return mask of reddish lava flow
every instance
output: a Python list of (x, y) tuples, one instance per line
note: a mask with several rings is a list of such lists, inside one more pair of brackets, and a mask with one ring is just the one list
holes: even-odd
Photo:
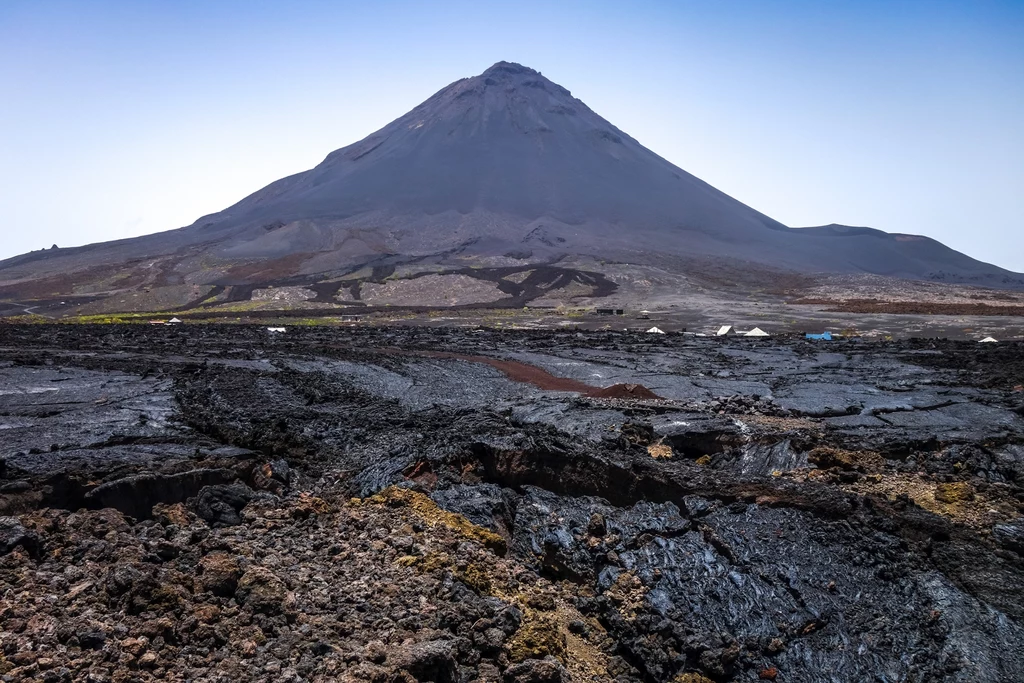
[(595, 398), (660, 399), (658, 395), (642, 385), (621, 383), (604, 388), (595, 387), (576, 380), (554, 376), (541, 368), (516, 361), (496, 359), (488, 357), (436, 351), (413, 352), (414, 354), (437, 358), (450, 358), (486, 364), (497, 369), (513, 381), (530, 384), (540, 389), (548, 391), (571, 391)]

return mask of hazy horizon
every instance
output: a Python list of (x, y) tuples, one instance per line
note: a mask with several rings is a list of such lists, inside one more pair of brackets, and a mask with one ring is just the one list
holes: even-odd
[(395, 1), (370, 8), (348, 3), (306, 2), (275, 8), (236, 3), (20, 2), (0, 6), (0, 91), (8, 105), (0, 111), (0, 209), (9, 224), (0, 243), (0, 259), (55, 244), (73, 246), (173, 229), (228, 206), (274, 180), (315, 166), (329, 153), (379, 129), (448, 84), (505, 59), (537, 69), (657, 154), (758, 210), (792, 227), (839, 223), (929, 236), (981, 260), (1022, 272), (1024, 263), (1024, 5), (1017, 3), (860, 3), (854, 8), (823, 7), (815, 3), (719, 3), (712, 7), (651, 1), (627, 8), (606, 2), (482, 7), (471, 3), (449, 3), (442, 9)]

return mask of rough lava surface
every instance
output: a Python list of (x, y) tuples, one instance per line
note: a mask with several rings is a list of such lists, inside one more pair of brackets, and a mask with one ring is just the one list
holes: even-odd
[(244, 326), (0, 326), (0, 681), (502, 681), (704, 682), (715, 681), (1020, 681), (1024, 638), (1024, 351), (1020, 344), (811, 342), (564, 331), (505, 332), (439, 329), (290, 329), (280, 336)]

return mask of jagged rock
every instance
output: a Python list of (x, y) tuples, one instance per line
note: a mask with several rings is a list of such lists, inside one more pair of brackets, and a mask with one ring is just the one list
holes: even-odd
[[(78, 453), (66, 447), (29, 456), (30, 443), (81, 443), (77, 414), (34, 441), (7, 429), (12, 478), (33, 482), (31, 511), (19, 512), (20, 525), (46, 543), (30, 566), (19, 548), (0, 559), (0, 678), (35, 681), (70, 670), (70, 680), (371, 681), (395, 683), (442, 678), (487, 682), (554, 676), (548, 653), (560, 658), (575, 680), (600, 683), (754, 680), (777, 669), (777, 680), (955, 680), (990, 683), (1019, 678), (1022, 616), (1021, 520), (1010, 521), (1021, 500), (1022, 424), (999, 392), (944, 383), (947, 375), (892, 360), (910, 346), (854, 343), (836, 371), (825, 371), (776, 340), (752, 352), (726, 340), (713, 346), (741, 355), (722, 360), (699, 341), (678, 337), (652, 351), (630, 336), (528, 331), (509, 343), (498, 333), (419, 330), (304, 330), (289, 337), (295, 356), (278, 339), (271, 371), (257, 332), (202, 326), (168, 332), (129, 327), (57, 326), (46, 346), (76, 345), (60, 362), (103, 363), (174, 378), (174, 442), (118, 444), (131, 459), (110, 464), (107, 444)], [(826, 396), (879, 374), (910, 375), (918, 386), (898, 401), (954, 397), (1002, 413), (987, 423), (970, 412), (960, 425), (923, 428), (805, 418), (759, 419), (629, 408), (628, 414), (582, 397), (542, 395), (557, 420), (525, 420), (501, 406), (536, 404), (532, 391), (464, 360), (418, 358), (405, 350), (445, 348), (537, 359), (579, 372), (646, 373), (660, 395), (773, 390), (821, 379), (814, 391)], [(298, 473), (278, 497), (256, 486), (237, 526), (209, 525), (182, 504), (156, 504), (150, 517), (134, 518), (82, 498), (95, 481), (122, 481), (126, 473), (151, 468), (165, 473), (222, 467), (257, 482), (251, 454), (241, 465), (210, 440), (226, 440), (287, 456)], [(872, 457), (871, 462), (837, 460), (771, 473), (736, 468), (746, 454), (783, 443), (797, 455), (825, 446)], [(6, 366), (12, 334), (34, 342), (40, 331), (0, 325), (0, 380), (14, 370), (66, 391), (86, 370), (34, 377), (42, 365)], [(656, 461), (643, 449), (656, 430), (633, 430), (639, 444), (615, 431), (622, 422), (666, 426), (682, 452)], [(938, 483), (968, 482), (976, 499), (945, 503), (932, 497)], [(89, 369), (91, 381), (110, 391), (124, 376)], [(20, 411), (40, 395), (1, 394)], [(709, 376), (718, 363), (730, 368), (729, 386)], [(832, 479), (839, 470), (862, 474), (852, 486)], [(971, 355), (953, 344), (937, 343), (949, 357)], [(24, 505), (28, 496), (3, 494), (0, 504)], [(186, 357), (209, 357), (208, 366), (181, 364)], [(1018, 370), (991, 369), (1018, 383)], [(238, 512), (218, 490), (210, 498)], [(705, 468), (694, 462), (698, 453), (714, 461)]]
[(511, 635), (517, 631), (522, 623), (523, 615), (522, 611), (515, 605), (506, 605), (502, 603), (499, 610), (495, 615), (493, 620), (496, 626), (502, 630), (507, 635)]
[(720, 678), (731, 674), (734, 664), (739, 654), (739, 648), (735, 646), (726, 648), (714, 649), (705, 651), (701, 654), (699, 659), (701, 667), (708, 673), (715, 677)]
[(382, 664), (387, 659), (388, 649), (386, 645), (381, 640), (375, 640), (368, 642), (364, 649), (364, 655), (366, 659), (376, 664)]
[(553, 657), (549, 656), (542, 659), (529, 659), (509, 667), (503, 674), (503, 683), (561, 683), (568, 680), (568, 675), (563, 665)]
[(102, 648), (107, 639), (108, 634), (102, 630), (88, 630), (77, 633), (77, 639), (80, 647), (87, 649), (98, 649)]
[(1024, 554), (1024, 518), (1019, 518), (1008, 523), (996, 525), (993, 530), (993, 536), (998, 543), (1020, 554)]
[(40, 550), (40, 543), (38, 535), (34, 532), (26, 529), (16, 517), (0, 517), (0, 556), (7, 554), (19, 546), (34, 555)]
[(238, 586), (239, 580), (242, 576), (243, 572), (237, 558), (225, 553), (217, 552), (204, 556), (200, 561), (198, 582), (201, 588), (219, 596), (229, 596), (234, 594)]
[(92, 507), (110, 507), (136, 518), (146, 518), (151, 516), (153, 507), (158, 504), (172, 504), (181, 502), (194, 495), (204, 487), (231, 481), (237, 476), (233, 470), (225, 469), (208, 469), (202, 468), (169, 475), (155, 474), (144, 474), (134, 475), (100, 485), (85, 494), (85, 501)]
[(248, 607), (255, 611), (273, 615), (284, 612), (290, 607), (288, 590), (284, 582), (268, 569), (261, 567), (252, 567), (245, 572), (237, 582), (236, 597)]
[(455, 656), (456, 648), (453, 642), (449, 640), (434, 640), (415, 644), (399, 648), (393, 655), (389, 656), (389, 664), (410, 674), (418, 681), (431, 681), (435, 683), (457, 683), (459, 679), (458, 665)]
[(249, 487), (239, 481), (229, 485), (206, 486), (200, 490), (192, 505), (195, 513), (213, 527), (237, 525), (241, 523), (240, 511), (252, 500), (255, 494)]
[(266, 490), (278, 494), (284, 492), (289, 487), (294, 473), (284, 459), (278, 459), (262, 465), (253, 471), (253, 483), (256, 488)]
[(106, 576), (105, 585), (105, 589), (108, 594), (115, 597), (126, 593), (143, 578), (141, 572), (132, 565), (119, 564), (109, 569)]
[(130, 637), (120, 641), (120, 649), (133, 657), (137, 658), (147, 651), (150, 642), (147, 637)]

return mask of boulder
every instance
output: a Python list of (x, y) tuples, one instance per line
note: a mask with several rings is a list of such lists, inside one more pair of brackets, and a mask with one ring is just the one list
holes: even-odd
[(25, 528), (16, 517), (0, 517), (0, 556), (5, 555), (20, 546), (34, 556), (38, 554), (40, 547), (39, 537), (33, 532)]
[(528, 659), (507, 669), (503, 675), (503, 683), (561, 683), (569, 680), (567, 672), (558, 660), (549, 656), (542, 659)]
[(402, 670), (406, 671), (419, 681), (430, 681), (434, 683), (456, 683), (460, 680), (458, 667), (455, 655), (456, 648), (454, 642), (447, 640), (435, 640), (417, 643), (400, 648), (388, 659), (389, 663)]
[(254, 498), (255, 492), (243, 483), (236, 482), (228, 485), (215, 485), (202, 488), (192, 503), (192, 507), (196, 514), (213, 527), (235, 526), (241, 523), (240, 511)]
[(201, 589), (219, 596), (229, 596), (234, 595), (243, 572), (237, 558), (222, 552), (216, 552), (205, 556), (199, 561), (199, 568), (200, 574), (197, 581)]
[(288, 609), (290, 601), (290, 597), (285, 583), (268, 569), (261, 567), (252, 567), (245, 572), (238, 581), (235, 595), (238, 600), (254, 611), (271, 615), (280, 614)]
[(993, 529), (993, 538), (1003, 546), (1020, 554), (1024, 554), (1024, 518), (1019, 518), (1007, 523), (996, 525)]

